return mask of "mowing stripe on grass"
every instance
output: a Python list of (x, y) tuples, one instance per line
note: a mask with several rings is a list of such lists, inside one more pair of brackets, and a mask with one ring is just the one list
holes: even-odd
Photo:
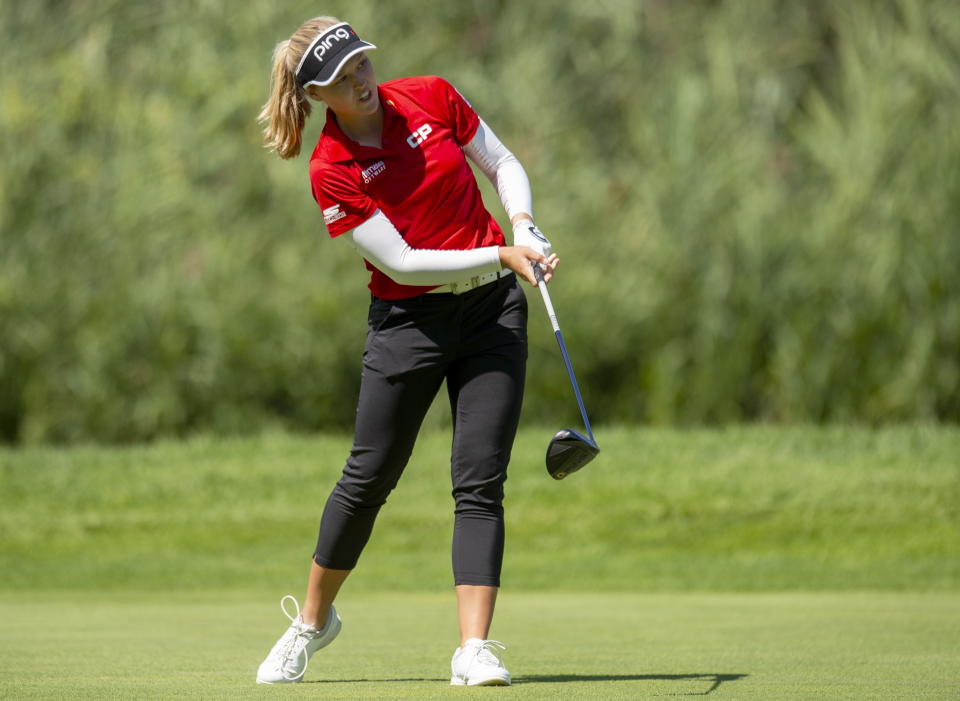
[[(507, 545), (503, 582), (509, 589), (686, 590), (903, 589), (957, 590), (960, 582), (960, 427), (825, 428), (753, 426), (719, 430), (603, 428), (599, 435), (605, 452), (587, 468), (559, 484), (545, 475), (543, 451), (554, 429), (525, 428), (518, 437), (507, 485)], [(243, 439), (204, 439), (125, 448), (29, 448), (0, 451), (0, 589), (265, 588), (300, 586), (308, 566), (323, 503), (349, 449), (350, 437), (266, 435)], [(406, 473), (382, 512), (371, 541), (349, 586), (353, 589), (445, 589), (451, 582), (449, 555), (452, 519), (449, 477), (449, 433), (435, 430), (422, 435)]]
[[(483, 691), (512, 699), (632, 699), (706, 695), (714, 699), (912, 699), (956, 699), (960, 686), (960, 593), (609, 594), (590, 592), (579, 595), (528, 592), (503, 594), (492, 636), (510, 645), (504, 657), (517, 682), (511, 690)], [(321, 698), (326, 699), (458, 699), (472, 691), (449, 687), (449, 658), (457, 642), (452, 594), (345, 594), (339, 604), (345, 627), (335, 644), (315, 655), (302, 684), (292, 687), (264, 687), (254, 684), (255, 669), (285, 625), (274, 594), (231, 591), (220, 594), (169, 594), (127, 592), (112, 598), (89, 593), (0, 594), (0, 697), (6, 700), (201, 699)]]

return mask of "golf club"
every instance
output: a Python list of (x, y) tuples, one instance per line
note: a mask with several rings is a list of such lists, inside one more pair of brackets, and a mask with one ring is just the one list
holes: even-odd
[(601, 451), (595, 441), (586, 411), (557, 319), (543, 275), (540, 265), (532, 262), (533, 270), (549, 317), (559, 345), (588, 436), (583, 435), (572, 429), (563, 429), (556, 433), (548, 446), (546, 457), (546, 468), (551, 477), (560, 480), (582, 468), (592, 460)]

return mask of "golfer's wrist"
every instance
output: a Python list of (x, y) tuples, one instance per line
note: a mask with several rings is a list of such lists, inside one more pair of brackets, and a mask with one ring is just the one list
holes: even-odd
[(532, 271), (530, 267), (533, 260), (529, 255), (529, 252), (524, 252), (524, 246), (501, 246), (498, 251), (502, 271), (503, 270), (510, 270), (531, 281), (532, 279)]
[(550, 242), (546, 237), (536, 226), (532, 219), (522, 219), (513, 224), (513, 239), (514, 245), (521, 245), (529, 247), (542, 255), (547, 256), (552, 252), (552, 247)]

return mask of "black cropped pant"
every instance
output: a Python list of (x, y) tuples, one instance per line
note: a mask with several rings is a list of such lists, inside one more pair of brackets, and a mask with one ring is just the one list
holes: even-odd
[(378, 512), (397, 483), (409, 459), (422, 421), (441, 385), (446, 379), (453, 420), (451, 471), (455, 509), (452, 560), (455, 584), (499, 586), (504, 544), (503, 496), (508, 464), (520, 416), (527, 351), (526, 329), (527, 301), (514, 275), (507, 276), (461, 295), (427, 294), (401, 301), (372, 300), (370, 308), (353, 447), (342, 474), (324, 508), (314, 560), (318, 565), (334, 569), (353, 569), (370, 536)]

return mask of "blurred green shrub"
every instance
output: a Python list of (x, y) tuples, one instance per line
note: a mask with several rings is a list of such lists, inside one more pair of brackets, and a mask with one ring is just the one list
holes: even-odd
[[(275, 423), (299, 430), (351, 427), (365, 324), (366, 276), (354, 253), (328, 240), (309, 190), (305, 165), (323, 119), (319, 109), (307, 127), (301, 158), (285, 163), (262, 149), (255, 117), (266, 96), (271, 48), (311, 15), (329, 13), (347, 18), (382, 47), (374, 56), (380, 79), (437, 72), (455, 83), (524, 163), (534, 184), (537, 219), (565, 260), (553, 293), (589, 406), (597, 421), (697, 422), (960, 419), (960, 6), (949, 0), (772, 3), (606, 0), (593, 3), (478, 1), (425, 6), (415, 1), (258, 4), (242, 8), (219, 0), (46, 2), (0, 4), (0, 144), (0, 438), (16, 441), (134, 440), (201, 430), (240, 432)], [(530, 420), (576, 420), (576, 411), (537, 295), (531, 298), (532, 355), (525, 416)], [(492, 210), (504, 221), (491, 188), (481, 183)]]

